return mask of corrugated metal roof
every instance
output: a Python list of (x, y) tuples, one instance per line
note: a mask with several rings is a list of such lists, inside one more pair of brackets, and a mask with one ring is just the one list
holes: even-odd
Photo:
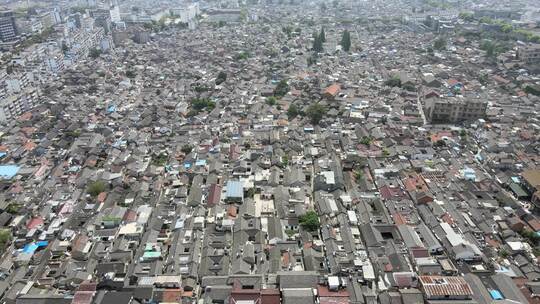
[(243, 198), (243, 184), (239, 181), (229, 181), (227, 182), (226, 193), (228, 198), (232, 198), (230, 197), (237, 198)]
[(468, 283), (462, 277), (452, 276), (420, 276), (419, 278), (425, 293), (428, 299), (430, 298), (444, 296), (472, 296), (472, 291)]

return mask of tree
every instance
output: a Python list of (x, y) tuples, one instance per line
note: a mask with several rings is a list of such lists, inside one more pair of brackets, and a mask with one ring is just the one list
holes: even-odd
[(399, 77), (397, 76), (395, 76), (385, 81), (385, 85), (387, 86), (394, 87), (401, 87), (401, 81)]
[(283, 33), (284, 33), (288, 36), (286, 37), (291, 37), (293, 30), (292, 26), (283, 26), (282, 29)]
[(446, 146), (446, 142), (443, 140), (439, 140), (435, 142), (435, 146), (438, 147), (444, 147)]
[(241, 52), (235, 56), (235, 59), (238, 60), (245, 60), (249, 58), (249, 53), (245, 51), (243, 51)]
[(271, 105), (269, 106), (273, 106), (277, 103), (277, 99), (273, 96), (269, 96), (271, 97), (267, 97), (266, 100), (266, 104)]
[(364, 177), (364, 174), (362, 170), (360, 169), (354, 171), (354, 177), (356, 182), (358, 183), (362, 181)]
[(136, 75), (134, 71), (132, 70), (127, 70), (125, 74), (127, 76), (125, 77), (131, 78), (135, 78)]
[(524, 230), (521, 232), (521, 236), (527, 240), (530, 244), (535, 245), (540, 241), (540, 237), (536, 232), (529, 230)]
[(314, 32), (313, 50), (314, 52), (319, 53), (323, 52), (323, 43), (320, 36), (315, 33)]
[(305, 214), (301, 216), (300, 215), (299, 221), (301, 226), (308, 231), (312, 232), (317, 231), (320, 225), (319, 217), (315, 211), (309, 211)]
[(221, 83), (225, 82), (227, 78), (227, 74), (223, 71), (220, 71), (215, 81), (216, 85), (220, 85)]
[(312, 124), (313, 124), (317, 125), (326, 113), (326, 108), (322, 105), (318, 103), (313, 103), (315, 104), (310, 105), (307, 110), (306, 113), (307, 115), (310, 119)]
[(415, 85), (410, 83), (407, 83), (403, 85), (402, 88), (403, 89), (410, 92), (414, 92), (416, 91), (416, 87)]
[(63, 41), (62, 44), (62, 52), (65, 54), (68, 50), (69, 52), (69, 48), (65, 41)]
[(289, 86), (288, 85), (287, 80), (284, 79), (280, 81), (274, 90), (274, 96), (278, 97), (282, 97), (286, 95), (287, 94), (289, 90)]
[(0, 232), (0, 252), (3, 252), (10, 241), (12, 237), (11, 235), (11, 231), (7, 229), (1, 229)]
[(316, 64), (317, 61), (316, 56), (309, 56), (307, 59), (307, 65), (310, 66), (314, 64)]
[(93, 60), (94, 59), (98, 58), (101, 54), (102, 53), (100, 49), (96, 48), (92, 48), (91, 50), (90, 48), (89, 54), (89, 58), (90, 56)]
[(459, 18), (465, 21), (470, 22), (474, 20), (474, 17), (472, 13), (466, 12), (462, 12), (459, 14)]
[(193, 111), (197, 111), (195, 112), (197, 113), (202, 110), (206, 109), (211, 111), (212, 110), (215, 108), (215, 103), (209, 99), (207, 98), (196, 98), (191, 101), (191, 107)]
[(436, 50), (444, 50), (446, 47), (446, 40), (444, 38), (440, 37), (441, 38), (436, 39), (433, 44), (433, 48)]
[(287, 167), (289, 163), (289, 159), (287, 155), (283, 155), (281, 158), (281, 167), (283, 167), (283, 168)]
[(293, 119), (300, 114), (300, 112), (298, 108), (295, 104), (291, 104), (288, 109), (287, 112), (288, 117), (289, 119)]
[(480, 45), (480, 49), (484, 50), (486, 52), (486, 56), (489, 58), (494, 58), (498, 56), (501, 53), (505, 52), (507, 49), (507, 47), (499, 42), (495, 41), (487, 40), (483, 40)]
[(361, 144), (368, 146), (372, 143), (372, 138), (368, 136), (364, 136), (360, 141)]
[(5, 212), (12, 214), (17, 214), (21, 208), (21, 205), (20, 205), (16, 203), (10, 203), (6, 208)]
[(182, 152), (187, 155), (187, 154), (191, 153), (191, 152), (193, 148), (191, 145), (185, 144), (187, 145), (185, 145), (181, 148), (181, 152)]
[(524, 90), (526, 92), (524, 93), (531, 94), (536, 96), (540, 96), (540, 88), (535, 86), (527, 85)]
[(321, 30), (319, 35), (319, 39), (320, 39), (322, 43), (326, 42), (325, 32), (323, 27), (321, 27)]
[(345, 30), (343, 33), (342, 38), (340, 44), (342, 48), (345, 52), (349, 52), (351, 45), (351, 41), (350, 34), (348, 30)]
[(87, 193), (94, 197), (98, 196), (101, 193), (106, 191), (106, 184), (102, 181), (99, 180), (92, 183), (87, 187)]
[(166, 153), (162, 152), (157, 155), (154, 155), (152, 158), (152, 163), (157, 166), (163, 166), (167, 163), (168, 159), (168, 155)]

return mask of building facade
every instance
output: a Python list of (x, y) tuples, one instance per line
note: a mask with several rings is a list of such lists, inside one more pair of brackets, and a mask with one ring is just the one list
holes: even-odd
[(18, 35), (14, 15), (12, 11), (3, 11), (1, 12), (0, 13), (0, 40), (3, 42), (8, 42), (16, 40)]
[(519, 46), (517, 55), (519, 60), (524, 63), (527, 64), (536, 64), (540, 63), (540, 44), (526, 44), (528, 45)]
[(466, 99), (462, 98), (451, 97), (449, 98), (431, 98), (425, 101), (425, 117), (432, 123), (455, 123), (465, 121), (471, 121), (485, 117), (487, 109), (487, 101)]

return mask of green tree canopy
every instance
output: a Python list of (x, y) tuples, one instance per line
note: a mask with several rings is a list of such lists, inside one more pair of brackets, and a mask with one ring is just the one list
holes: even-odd
[(320, 35), (319, 35), (316, 33), (314, 33), (313, 50), (314, 52), (319, 53), (323, 52), (323, 42), (321, 39)]
[(394, 87), (401, 87), (401, 79), (397, 76), (395, 76), (385, 81), (385, 85), (387, 86)]
[(436, 50), (444, 50), (446, 47), (447, 42), (446, 41), (444, 38), (440, 37), (439, 38), (435, 40), (433, 44), (433, 48)]
[(88, 185), (87, 189), (87, 193), (94, 197), (98, 196), (101, 193), (106, 191), (107, 187), (107, 186), (103, 181), (99, 180)]
[(300, 225), (305, 229), (311, 232), (317, 231), (320, 225), (319, 217), (315, 211), (309, 211), (305, 213), (307, 214), (302, 215), (299, 219)]
[(278, 97), (282, 97), (286, 95), (289, 91), (289, 87), (287, 82), (288, 81), (284, 79), (280, 81), (274, 90), (274, 96)]
[(298, 108), (295, 104), (291, 104), (288, 109), (287, 112), (288, 117), (289, 119), (293, 119), (300, 114), (300, 110)]
[(313, 103), (315, 104), (310, 105), (307, 110), (306, 113), (307, 115), (310, 119), (312, 124), (319, 124), (320, 120), (323, 118), (327, 111), (325, 107), (322, 105), (318, 103)]
[(89, 53), (89, 57), (93, 58), (91, 59), (95, 59), (97, 58), (101, 55), (102, 51), (100, 49), (96, 48), (91, 48), (93, 49), (90, 49)]
[(277, 102), (277, 101), (276, 97), (272, 96), (268, 97), (266, 99), (266, 104), (271, 105), (269, 106), (274, 106)]
[(351, 45), (351, 39), (350, 34), (348, 30), (345, 30), (343, 33), (342, 38), (340, 44), (342, 48), (345, 52), (349, 52)]
[(10, 241), (12, 237), (11, 235), (11, 231), (7, 229), (0, 229), (0, 252), (2, 252), (5, 250), (7, 245)]
[(191, 145), (187, 144), (183, 146), (182, 145), (181, 152), (183, 152), (185, 154), (190, 154), (193, 149), (193, 147)]
[(472, 13), (468, 12), (462, 12), (459, 14), (459, 18), (465, 21), (466, 21), (470, 22), (474, 20), (474, 15)]
[(220, 71), (218, 74), (218, 75), (215, 81), (216, 85), (220, 85), (221, 83), (225, 82), (227, 78), (227, 74), (223, 71)]

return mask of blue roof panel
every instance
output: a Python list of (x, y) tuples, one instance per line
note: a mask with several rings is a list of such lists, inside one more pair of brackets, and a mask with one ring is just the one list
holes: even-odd
[(504, 299), (501, 293), (497, 290), (489, 290), (489, 292), (493, 300), (502, 300)]
[(3, 165), (1, 166), (0, 167), (0, 179), (10, 179), (14, 177), (18, 172), (20, 168), (19, 166), (11, 165)]
[(239, 181), (228, 181), (227, 183), (226, 190), (226, 194), (228, 198), (242, 198), (243, 200), (243, 186), (241, 182)]

